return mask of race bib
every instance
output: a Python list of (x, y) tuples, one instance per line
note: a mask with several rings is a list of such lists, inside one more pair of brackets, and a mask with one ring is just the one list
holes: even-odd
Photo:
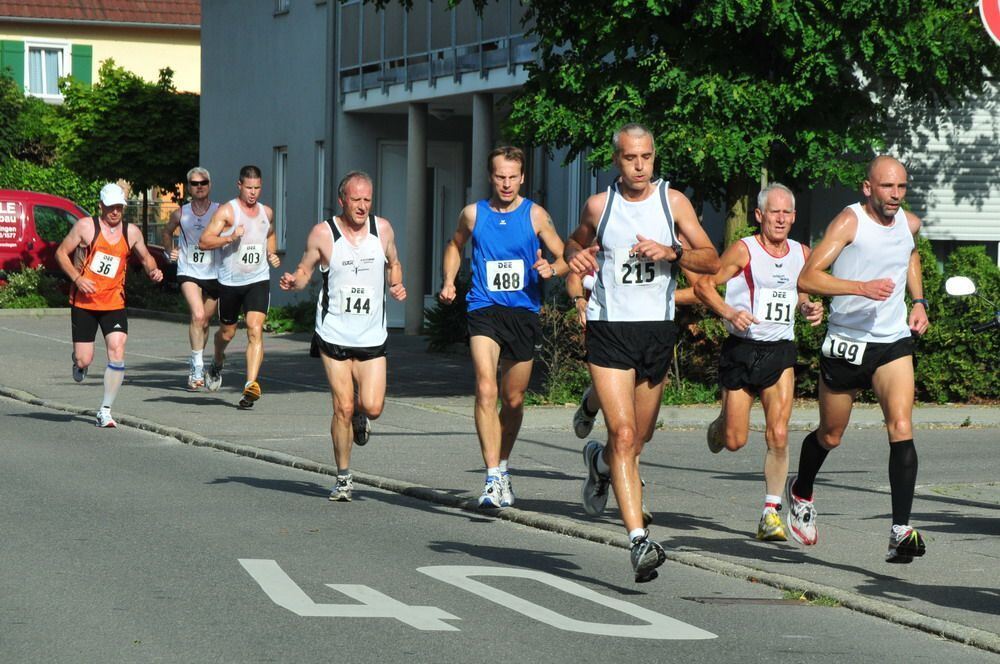
[(855, 341), (832, 334), (828, 333), (824, 339), (821, 349), (823, 356), (833, 359), (843, 359), (854, 365), (861, 366), (866, 346), (866, 342)]
[(212, 252), (200, 249), (196, 246), (188, 248), (186, 258), (189, 265), (208, 266), (212, 264)]
[(247, 267), (255, 267), (261, 265), (264, 260), (264, 244), (249, 244), (241, 245), (239, 257), (240, 264)]
[(524, 260), (517, 259), (516, 260), (490, 261), (486, 262), (488, 289), (492, 291), (520, 291), (524, 284)]
[(89, 267), (92, 272), (109, 278), (113, 278), (117, 275), (120, 265), (121, 260), (119, 257), (110, 255), (100, 251), (96, 251), (94, 255), (91, 263)]
[(794, 321), (794, 312), (798, 296), (796, 290), (768, 289), (762, 289), (758, 296), (757, 308), (754, 315), (759, 321), (783, 325), (792, 325)]
[(613, 255), (615, 270), (615, 280), (618, 285), (626, 286), (651, 284), (661, 276), (659, 261), (654, 261), (643, 257), (635, 256), (629, 247), (614, 248)]
[(370, 315), (371, 311), (371, 290), (363, 286), (345, 286), (341, 288), (341, 300), (342, 306), (341, 310), (344, 314), (357, 315)]

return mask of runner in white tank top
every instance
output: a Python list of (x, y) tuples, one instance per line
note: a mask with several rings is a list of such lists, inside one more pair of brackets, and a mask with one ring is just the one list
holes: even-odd
[(334, 412), (330, 429), (338, 475), (329, 497), (333, 501), (351, 501), (353, 488), (350, 463), (353, 444), (366, 445), (370, 435), (370, 421), (379, 417), (383, 409), (386, 385), (386, 330), (384, 295), (386, 291), (399, 302), (407, 297), (391, 222), (371, 214), (372, 182), (368, 174), (353, 170), (342, 179), (337, 192), (343, 214), (314, 226), (308, 237), (304, 254), (294, 273), (285, 273), (279, 281), (282, 291), (303, 290), (309, 283), (314, 270), (319, 267), (324, 279), (317, 309), (314, 345), (322, 361), (333, 398)]
[(235, 335), (240, 314), (245, 314), (248, 342), (246, 353), (247, 376), (238, 406), (243, 409), (250, 409), (263, 393), (257, 380), (263, 357), (263, 328), (270, 302), (270, 269), (280, 265), (274, 228), (274, 215), (271, 208), (259, 202), (262, 186), (260, 169), (248, 164), (242, 168), (237, 183), (239, 194), (237, 198), (219, 207), (202, 236), (198, 246), (204, 250), (216, 250), (219, 263), (220, 298), (219, 305), (220, 330), (216, 333), (214, 358), (206, 377), (206, 385), (211, 392), (220, 389), (225, 349)]
[(719, 268), (718, 255), (701, 226), (691, 204), (683, 193), (652, 179), (655, 153), (653, 135), (642, 125), (629, 124), (614, 132), (614, 161), (620, 175), (614, 189), (588, 198), (578, 227), (567, 243), (565, 258), (576, 275), (597, 274), (598, 278), (589, 304), (586, 340), (589, 370), (608, 431), (608, 445), (589, 440), (583, 451), (588, 475), (581, 492), (586, 513), (598, 516), (606, 506), (609, 483), (614, 491), (631, 544), (631, 560), (636, 583), (654, 579), (657, 567), (665, 561), (665, 553), (645, 528), (642, 505), (642, 488), (638, 470), (641, 450), (654, 432), (666, 372), (676, 335), (673, 314), (674, 271), (680, 266), (702, 274), (714, 274)]
[[(913, 240), (920, 227), (920, 218), (902, 209), (908, 178), (905, 168), (895, 159), (882, 155), (870, 162), (862, 189), (864, 200), (839, 212), (805, 264), (799, 279), (800, 289), (813, 294), (833, 297), (828, 331), (820, 350), (820, 421), (818, 429), (807, 436), (801, 447), (798, 475), (788, 481), (789, 510), (788, 524), (793, 536), (803, 544), (816, 544), (817, 534), (812, 498), (814, 481), (829, 451), (838, 446), (848, 425), (855, 395), (861, 389), (872, 387), (884, 412), (889, 444), (889, 478), (892, 497), (892, 519), (886, 562), (908, 563), (925, 552), (924, 539), (909, 524), (917, 472), (917, 455), (913, 440), (912, 413), (914, 394), (913, 335), (922, 335), (929, 325), (923, 292), (920, 259)], [(907, 317), (903, 288), (908, 290), (914, 304)]]
[[(761, 230), (758, 234), (732, 243), (722, 255), (720, 272), (697, 282), (694, 289), (705, 304), (724, 320), (730, 335), (724, 342), (720, 353), (719, 380), (722, 393), (722, 407), (719, 417), (708, 426), (707, 443), (713, 454), (725, 449), (737, 451), (748, 443), (751, 410), (755, 397), (759, 395), (765, 414), (765, 493), (762, 512), (757, 527), (757, 538), (766, 541), (786, 541), (786, 534), (779, 516), (788, 467), (787, 434), (794, 394), (794, 367), (797, 355), (794, 339), (794, 318), (797, 310), (815, 326), (822, 322), (823, 304), (810, 302), (806, 294), (798, 292), (796, 284), (809, 249), (787, 237), (795, 220), (795, 201), (793, 193), (784, 185), (773, 183), (759, 193), (755, 215)], [(725, 300), (718, 294), (717, 285), (726, 286)]]
[(201, 235), (218, 209), (218, 203), (210, 201), (211, 181), (208, 170), (200, 167), (190, 169), (187, 175), (187, 191), (191, 199), (189, 203), (174, 211), (163, 231), (163, 245), (170, 251), (171, 259), (177, 263), (178, 282), (191, 314), (188, 332), (191, 350), (187, 383), (187, 389), (194, 391), (204, 386), (204, 365), (203, 354), (208, 338), (210, 322), (218, 307), (219, 289), (217, 276), (218, 264), (215, 250), (202, 250), (198, 245)]

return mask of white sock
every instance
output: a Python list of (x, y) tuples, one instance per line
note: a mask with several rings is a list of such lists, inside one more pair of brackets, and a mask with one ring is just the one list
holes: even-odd
[(490, 476), (501, 477), (501, 470), (499, 466), (497, 467), (487, 467), (487, 475)]
[(200, 372), (204, 366), (203, 354), (204, 350), (199, 350), (197, 351), (191, 351), (191, 357), (192, 365), (195, 370)]
[(606, 477), (610, 476), (610, 467), (607, 463), (604, 458), (604, 454), (603, 449), (597, 456), (596, 467), (598, 471), (601, 475)]
[(508, 464), (508, 460), (505, 459), (500, 461), (499, 469), (501, 474), (509, 473)]
[(104, 376), (104, 395), (102, 404), (102, 408), (110, 410), (121, 386), (123, 382), (125, 370), (125, 366), (124, 362), (108, 362)]
[(647, 532), (645, 528), (638, 528), (629, 532), (628, 534), (630, 542), (634, 542), (638, 538), (645, 537)]
[(769, 494), (765, 496), (764, 504), (765, 502), (765, 510), (770, 505), (775, 505), (775, 510), (780, 510), (782, 504), (782, 500), (781, 496)]

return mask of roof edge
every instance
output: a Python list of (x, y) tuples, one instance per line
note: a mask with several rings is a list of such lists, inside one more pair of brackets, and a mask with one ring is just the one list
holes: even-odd
[(122, 28), (137, 28), (200, 31), (200, 24), (174, 24), (92, 20), (60, 19), (24, 17), (0, 16), (0, 25), (7, 22), (14, 23), (39, 23), (53, 25), (79, 25), (99, 27)]

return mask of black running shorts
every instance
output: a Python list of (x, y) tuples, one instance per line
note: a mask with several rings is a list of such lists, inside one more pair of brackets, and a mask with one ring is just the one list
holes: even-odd
[(220, 285), (217, 279), (205, 279), (197, 278), (185, 275), (181, 275), (177, 277), (178, 284), (189, 283), (193, 283), (200, 287), (204, 295), (210, 299), (218, 300), (220, 296)]
[(672, 321), (589, 321), (586, 330), (586, 342), (587, 362), (600, 367), (636, 371), (636, 383), (647, 381), (655, 385), (663, 382), (673, 358), (673, 349), (677, 339), (677, 325)]
[(128, 333), (128, 321), (125, 309), (120, 309), (107, 311), (91, 310), (72, 306), (71, 311), (71, 321), (72, 339), (74, 343), (91, 343), (95, 341), (97, 329), (100, 328), (104, 337), (111, 333), (116, 332)]
[(384, 343), (378, 346), (370, 347), (354, 347), (342, 346), (330, 343), (321, 338), (318, 334), (314, 334), (312, 343), (318, 352), (315, 356), (319, 353), (338, 361), (352, 360), (365, 361), (387, 356), (387, 344)]
[(270, 290), (270, 283), (268, 279), (250, 284), (237, 286), (220, 285), (219, 308), (219, 317), (221, 324), (232, 325), (237, 323), (240, 313), (258, 312), (266, 314), (269, 308)]
[(750, 340), (731, 334), (722, 344), (719, 361), (719, 382), (722, 387), (729, 390), (746, 389), (754, 393), (773, 385), (778, 381), (785, 370), (795, 365), (797, 354), (795, 342), (790, 340), (766, 341)]
[(867, 343), (861, 364), (855, 365), (842, 358), (830, 358), (820, 354), (820, 375), (827, 387), (835, 391), (848, 391), (858, 389), (869, 389), (872, 385), (872, 378), (876, 370), (880, 367), (902, 357), (914, 355), (915, 345), (912, 337), (908, 337), (889, 343)]
[(467, 312), (467, 323), (469, 336), (485, 336), (495, 341), (500, 347), (500, 358), (516, 362), (520, 362), (533, 360), (536, 350), (540, 350), (542, 339), (541, 326), (538, 314), (528, 309), (498, 305), (497, 304)]

